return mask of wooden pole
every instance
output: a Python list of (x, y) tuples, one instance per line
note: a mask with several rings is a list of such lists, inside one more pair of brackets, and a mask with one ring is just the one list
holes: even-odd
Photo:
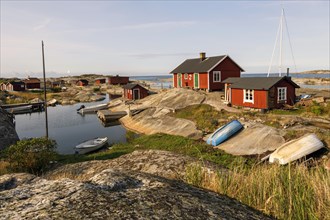
[(43, 73), (44, 89), (44, 104), (45, 114), (46, 130), (46, 137), (48, 140), (48, 122), (47, 105), (46, 88), (46, 82), (45, 71), (45, 67), (44, 50), (44, 44), (42, 40), (42, 52), (43, 68)]

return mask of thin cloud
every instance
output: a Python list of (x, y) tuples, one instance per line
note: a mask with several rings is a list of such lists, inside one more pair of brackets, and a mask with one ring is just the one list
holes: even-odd
[(127, 25), (111, 27), (92, 28), (82, 29), (74, 29), (63, 31), (62, 32), (68, 33), (79, 32), (83, 31), (84, 32), (101, 32), (113, 30), (140, 30), (147, 29), (166, 28), (170, 28), (185, 27), (190, 26), (196, 24), (196, 21), (168, 21), (164, 22), (156, 22), (144, 23)]
[(194, 25), (197, 22), (193, 21), (169, 21), (165, 22), (155, 22), (138, 24), (121, 26), (122, 27), (116, 27), (119, 29), (130, 30), (135, 29), (133, 30), (140, 29), (144, 29), (163, 28), (169, 28), (182, 27)]
[(45, 20), (40, 24), (34, 27), (33, 28), (34, 31), (37, 31), (42, 29), (48, 26), (48, 24), (52, 21), (48, 18)]
[(165, 57), (182, 56), (193, 56), (197, 54), (195, 53), (144, 53), (142, 54), (130, 54), (127, 56), (143, 59), (156, 58), (161, 57)]

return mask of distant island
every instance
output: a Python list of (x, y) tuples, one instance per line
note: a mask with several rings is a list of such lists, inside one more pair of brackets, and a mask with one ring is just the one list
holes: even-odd
[(298, 72), (298, 74), (330, 74), (330, 70), (310, 70), (308, 71)]

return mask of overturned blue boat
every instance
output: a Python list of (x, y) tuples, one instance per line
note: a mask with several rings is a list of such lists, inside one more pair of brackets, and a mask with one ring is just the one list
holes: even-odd
[(229, 123), (223, 126), (218, 129), (207, 139), (207, 143), (212, 145), (215, 146), (219, 145), (220, 144), (228, 139), (239, 131), (243, 128), (243, 126), (238, 120), (234, 120)]

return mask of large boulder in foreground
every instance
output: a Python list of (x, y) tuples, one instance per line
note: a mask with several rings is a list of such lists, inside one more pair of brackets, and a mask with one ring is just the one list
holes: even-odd
[(193, 187), (185, 184), (179, 181), (167, 179), (142, 172), (117, 169), (107, 169), (94, 175), (87, 181), (82, 182), (77, 180), (66, 179), (50, 180), (39, 178), (29, 174), (9, 174), (0, 176), (0, 219), (270, 219), (270, 218), (251, 208), (242, 204), (235, 200), (228, 197)]
[(12, 121), (6, 112), (6, 111), (1, 108), (0, 109), (0, 150), (2, 150), (10, 146), (11, 145), (16, 143), (19, 139), (15, 129), (15, 125), (12, 122)]

